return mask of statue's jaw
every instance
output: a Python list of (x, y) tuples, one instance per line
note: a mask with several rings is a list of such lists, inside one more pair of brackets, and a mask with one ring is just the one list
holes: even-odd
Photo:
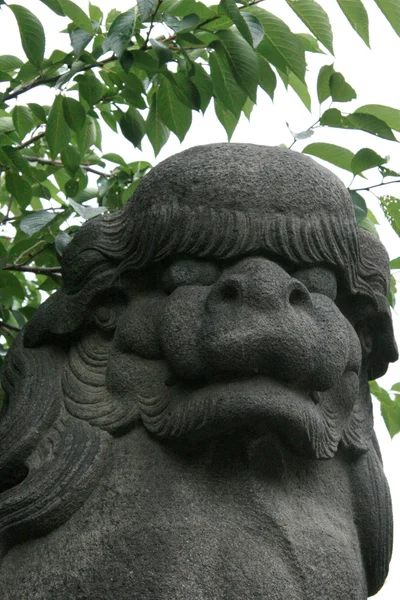
[(236, 379), (214, 381), (196, 389), (183, 384), (177, 384), (164, 388), (164, 394), (153, 396), (138, 392), (136, 396), (142, 421), (148, 430), (157, 436), (165, 438), (201, 440), (244, 427), (260, 433), (272, 430), (277, 432), (288, 445), (298, 452), (316, 458), (330, 458), (335, 454), (358, 393), (359, 384), (358, 373), (349, 370), (345, 372), (339, 384), (325, 392), (302, 390), (291, 384), (262, 375), (257, 375)]

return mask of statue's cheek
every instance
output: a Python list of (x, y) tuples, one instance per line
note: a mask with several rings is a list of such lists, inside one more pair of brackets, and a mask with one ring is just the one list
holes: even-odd
[(114, 336), (114, 347), (117, 351), (130, 354), (132, 353), (144, 358), (153, 359), (158, 359), (162, 358), (162, 349), (160, 339), (160, 323), (166, 301), (166, 295), (155, 292), (140, 295), (130, 301), (127, 306), (124, 312), (120, 315)]

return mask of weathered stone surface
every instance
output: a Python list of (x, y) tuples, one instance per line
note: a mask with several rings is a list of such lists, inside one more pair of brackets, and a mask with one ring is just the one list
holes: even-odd
[(10, 352), (3, 376), (8, 402), (0, 420), (0, 550), (0, 587), (2, 600), (189, 600), (364, 600), (379, 590), (386, 576), (391, 553), (392, 533), (390, 498), (373, 429), (368, 380), (381, 375), (397, 356), (387, 301), (389, 271), (387, 254), (377, 239), (356, 227), (351, 200), (339, 179), (307, 157), (284, 149), (249, 145), (223, 144), (194, 148), (173, 157), (153, 169), (121, 212), (90, 220), (75, 237), (63, 258), (64, 287), (40, 307)]

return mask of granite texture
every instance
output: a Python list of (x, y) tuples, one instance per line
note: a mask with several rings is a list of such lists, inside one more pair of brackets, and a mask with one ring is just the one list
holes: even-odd
[(241, 144), (219, 144), (193, 148), (168, 159), (150, 171), (122, 211), (92, 219), (77, 233), (62, 259), (64, 286), (41, 306), (12, 347), (2, 376), (7, 399), (0, 421), (0, 598), (8, 600), (362, 600), (380, 590), (387, 573), (393, 541), (390, 496), (373, 427), (368, 380), (380, 376), (397, 357), (388, 302), (389, 271), (387, 254), (378, 240), (356, 226), (351, 198), (338, 178), (306, 156), (285, 149)]

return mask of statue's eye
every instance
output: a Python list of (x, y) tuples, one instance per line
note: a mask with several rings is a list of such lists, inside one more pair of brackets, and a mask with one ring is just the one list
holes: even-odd
[(331, 270), (329, 268), (316, 266), (318, 267), (313, 267), (305, 268), (293, 271), (289, 275), (304, 284), (310, 293), (317, 293), (325, 295), (334, 300), (336, 299), (337, 291), (337, 279), (335, 273)]
[(205, 286), (212, 285), (218, 278), (220, 271), (217, 265), (213, 262), (193, 259), (182, 259), (174, 261), (164, 271), (161, 278), (163, 290), (170, 295), (177, 287), (193, 285)]

